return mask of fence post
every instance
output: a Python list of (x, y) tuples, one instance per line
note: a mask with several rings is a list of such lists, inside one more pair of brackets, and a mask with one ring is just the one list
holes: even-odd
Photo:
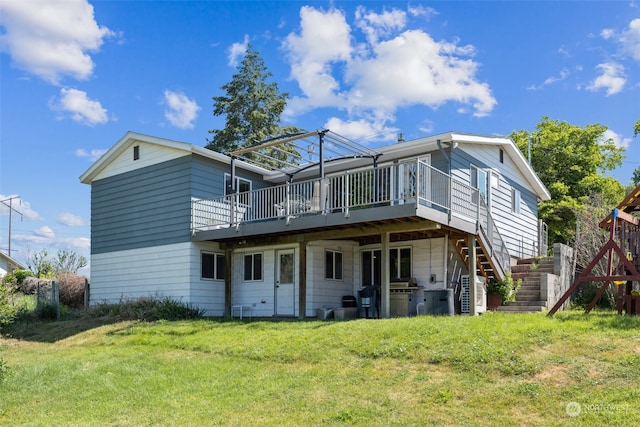
[(52, 300), (53, 298), (55, 305), (56, 303), (56, 320), (60, 320), (60, 312), (59, 291), (59, 284), (54, 281), (52, 281)]
[(84, 307), (87, 308), (89, 307), (90, 301), (90, 285), (88, 280), (85, 276), (85, 280), (84, 299)]

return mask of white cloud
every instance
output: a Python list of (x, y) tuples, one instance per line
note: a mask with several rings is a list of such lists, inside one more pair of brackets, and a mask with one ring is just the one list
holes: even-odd
[(70, 0), (50, 2), (42, 1), (16, 1), (0, 1), (0, 14), (4, 31), (0, 36), (0, 50), (9, 54), (15, 66), (54, 84), (58, 84), (61, 78), (67, 75), (77, 79), (88, 79), (93, 72), (94, 64), (87, 52), (97, 52), (105, 38), (114, 35), (109, 29), (96, 23), (93, 6), (84, 0)]
[(237, 67), (239, 65), (240, 59), (245, 53), (247, 49), (249, 42), (249, 38), (246, 34), (242, 43), (233, 43), (229, 49), (228, 60), (228, 65), (233, 67)]
[(86, 92), (77, 89), (69, 88), (70, 89), (62, 88), (60, 91), (60, 97), (56, 102), (52, 102), (50, 106), (54, 110), (70, 113), (73, 120), (77, 122), (91, 126), (108, 122), (107, 110), (103, 108), (100, 102), (89, 99)]
[(382, 42), (375, 47), (375, 56), (350, 64), (346, 77), (354, 86), (348, 95), (351, 103), (393, 111), (400, 106), (425, 105), (436, 108), (450, 101), (473, 105), (475, 109), (474, 116), (485, 116), (489, 114), (496, 103), (490, 92), (488, 85), (475, 81), (474, 76), (478, 68), (475, 62), (452, 55), (458, 52), (457, 46), (448, 43), (436, 42), (427, 34), (421, 31), (407, 31), (392, 40)]
[(399, 129), (392, 127), (386, 127), (383, 122), (364, 119), (345, 121), (339, 118), (331, 117), (323, 127), (344, 137), (362, 142), (362, 140), (370, 139), (378, 141), (392, 141), (396, 139)]
[(626, 83), (626, 79), (624, 76), (624, 68), (621, 64), (615, 63), (603, 63), (595, 67), (603, 73), (586, 87), (587, 90), (594, 92), (600, 89), (606, 89), (606, 95), (609, 96), (619, 93), (623, 88)]
[[(29, 202), (22, 199), (17, 195), (6, 195), (0, 194), (0, 201), (5, 201), (2, 203), (0, 203), (0, 215), (4, 216), (8, 216), (10, 208), (13, 209), (13, 215), (21, 215), (26, 218), (30, 220), (40, 220), (41, 218), (39, 214), (35, 211), (31, 209)], [(11, 202), (7, 199), (14, 198)]]
[(629, 145), (631, 141), (631, 138), (625, 138), (613, 131), (609, 129), (607, 129), (600, 138), (600, 141), (604, 141), (611, 140), (617, 147), (626, 149)]
[(78, 237), (80, 238), (61, 238), (56, 240), (56, 246), (63, 248), (70, 248), (80, 250), (86, 250), (90, 249), (90, 238)]
[(403, 29), (406, 25), (407, 21), (406, 13), (397, 9), (386, 11), (380, 14), (368, 10), (363, 6), (358, 6), (355, 13), (355, 20), (356, 26), (362, 30), (366, 37), (369, 44), (375, 45), (380, 37), (387, 37), (395, 31)]
[(194, 126), (194, 122), (198, 115), (198, 111), (201, 109), (194, 100), (192, 100), (182, 93), (165, 90), (164, 93), (164, 102), (167, 107), (165, 110), (165, 118), (173, 125), (181, 129), (192, 129)]
[(548, 77), (542, 84), (538, 85), (532, 85), (528, 87), (527, 86), (527, 90), (531, 90), (535, 91), (543, 89), (545, 87), (566, 79), (570, 74), (569, 70), (565, 68), (560, 71), (558, 75)]
[(415, 6), (413, 6), (409, 5), (408, 10), (409, 14), (413, 16), (422, 16), (428, 19), (435, 15), (438, 15), (438, 12), (434, 9), (430, 7), (426, 7), (421, 5)]
[(93, 149), (89, 151), (86, 150), (81, 148), (76, 150), (75, 153), (76, 156), (82, 158), (87, 158), (92, 161), (95, 161), (101, 157), (107, 150), (105, 149)]
[[(355, 43), (355, 36), (342, 11), (332, 8), (327, 12), (305, 5), (300, 11), (300, 31), (288, 35), (282, 46), (291, 65), (291, 76), (298, 84), (304, 95), (290, 99), (284, 115), (293, 116), (314, 108), (327, 107), (341, 108), (349, 113), (353, 126), (371, 118), (393, 121), (396, 110), (402, 106), (425, 105), (435, 109), (446, 103), (455, 102), (471, 108), (474, 116), (481, 117), (490, 114), (496, 104), (488, 84), (478, 81), (476, 76), (479, 64), (470, 59), (476, 51), (472, 45), (460, 45), (458, 40), (451, 42), (433, 40), (428, 34), (420, 30), (406, 30), (406, 13), (395, 9), (381, 14), (372, 13), (361, 7), (356, 12), (356, 28), (363, 31), (367, 42)], [(385, 126), (378, 123), (371, 127), (382, 130)], [(345, 121), (339, 125), (346, 128)]]
[(325, 13), (309, 6), (305, 6), (300, 9), (301, 27), (300, 34), (290, 33), (283, 43), (283, 47), (291, 64), (291, 77), (296, 80), (300, 88), (307, 98), (294, 97), (288, 104), (288, 110), (295, 114), (306, 111), (312, 108), (335, 106), (344, 106), (343, 98), (338, 96), (339, 84), (332, 74), (332, 64), (341, 61), (349, 61), (352, 53), (350, 29), (342, 12), (334, 9)]
[(33, 231), (33, 235), (39, 237), (50, 239), (54, 238), (55, 234), (51, 228), (47, 226), (43, 226), (38, 229), (34, 230)]
[(69, 213), (62, 213), (57, 217), (57, 222), (61, 224), (66, 226), (73, 227), (83, 226), (87, 225), (83, 218), (79, 216)]
[(603, 39), (607, 40), (613, 37), (615, 33), (614, 30), (610, 29), (603, 29), (600, 34)]
[(619, 40), (622, 43), (624, 51), (630, 55), (635, 61), (640, 61), (640, 17), (631, 21), (627, 30), (622, 33)]

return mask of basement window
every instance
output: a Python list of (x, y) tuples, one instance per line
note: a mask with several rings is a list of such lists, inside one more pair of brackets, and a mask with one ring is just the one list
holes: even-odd
[(205, 252), (201, 252), (201, 277), (204, 279), (225, 280), (225, 258), (224, 254), (219, 253)]
[(412, 277), (411, 270), (411, 248), (391, 248), (389, 252), (390, 281), (407, 280)]
[(325, 278), (335, 280), (343, 280), (343, 253), (338, 251), (327, 250), (325, 253)]
[(244, 281), (261, 281), (262, 279), (263, 266), (262, 253), (254, 253), (252, 254), (246, 254), (244, 257)]

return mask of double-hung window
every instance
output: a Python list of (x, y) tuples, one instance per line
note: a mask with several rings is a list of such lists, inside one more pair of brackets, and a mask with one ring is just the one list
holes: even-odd
[(411, 276), (411, 248), (405, 248), (391, 248), (389, 254), (390, 281), (398, 280), (408, 280)]
[(224, 254), (219, 253), (207, 252), (202, 251), (201, 254), (201, 277), (204, 279), (225, 280), (225, 258)]
[(343, 253), (338, 251), (326, 250), (325, 253), (325, 278), (335, 280), (343, 280)]
[(263, 258), (262, 253), (254, 253), (250, 254), (246, 254), (244, 257), (244, 281), (261, 281), (263, 277)]

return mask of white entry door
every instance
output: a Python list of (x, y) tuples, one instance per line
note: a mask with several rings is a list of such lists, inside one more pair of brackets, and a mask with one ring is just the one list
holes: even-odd
[(275, 316), (295, 316), (295, 261), (294, 250), (278, 250), (277, 257), (275, 288)]

